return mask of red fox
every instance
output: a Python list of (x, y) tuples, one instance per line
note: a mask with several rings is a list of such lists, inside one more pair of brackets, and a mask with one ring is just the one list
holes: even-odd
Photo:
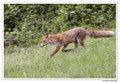
[[(74, 28), (65, 32), (54, 35), (50, 35), (47, 31), (46, 35), (45, 33), (44, 36), (41, 46), (40, 44), (40, 47), (43, 47), (48, 44), (54, 44), (56, 47), (55, 51), (50, 55), (50, 57), (54, 56), (60, 49), (61, 46), (63, 46), (62, 52), (67, 52), (75, 49), (76, 48), (77, 48), (78, 43), (83, 47), (85, 48), (84, 41), (84, 40), (86, 36), (87, 35), (94, 38), (103, 37), (110, 37), (114, 35), (114, 32), (112, 31), (98, 31), (100, 30), (94, 31), (90, 31), (83, 29), (85, 28), (79, 27), (78, 28)], [(68, 44), (73, 43), (74, 41), (75, 45), (74, 47), (70, 49), (66, 49), (66, 46), (67, 48)]]

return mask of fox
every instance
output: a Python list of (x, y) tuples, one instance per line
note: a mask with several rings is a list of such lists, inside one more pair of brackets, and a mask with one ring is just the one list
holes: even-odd
[[(108, 37), (112, 37), (114, 34), (114, 32), (113, 31), (109, 31), (95, 30), (87, 30), (81, 27), (76, 27), (78, 28), (74, 28), (69, 30), (65, 32), (60, 33), (53, 35), (52, 35), (47, 32), (43, 35), (43, 40), (41, 44), (40, 43), (40, 47), (43, 47), (47, 45), (48, 44), (54, 44), (56, 47), (55, 51), (50, 55), (50, 59), (52, 57), (60, 50), (61, 46), (63, 46), (62, 51), (63, 52), (68, 52), (73, 50), (77, 48), (79, 43), (83, 48), (85, 48), (84, 41), (87, 35), (92, 38)], [(75, 45), (74, 47), (70, 49), (66, 49), (66, 48), (70, 43), (74, 43)]]

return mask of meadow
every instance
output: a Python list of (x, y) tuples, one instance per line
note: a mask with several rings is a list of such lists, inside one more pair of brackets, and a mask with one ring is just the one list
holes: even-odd
[[(55, 46), (53, 45), (48, 45), (42, 48), (41, 49), (40, 44), (34, 45), (29, 46), (31, 47), (10, 46), (6, 49), (5, 48), (4, 57), (4, 78), (116, 78), (116, 35), (115, 35), (112, 37), (98, 38), (96, 39), (88, 37), (86, 38), (85, 43), (86, 49), (82, 48), (79, 44), (78, 48), (70, 52), (61, 52), (61, 50), (53, 57), (51, 59), (47, 60), (47, 59), (52, 52), (53, 50), (54, 52)], [(71, 49), (74, 45), (75, 44), (71, 44), (67, 47)], [(112, 30), (115, 32), (115, 29)]]
[[(42, 41), (42, 36), (45, 32), (49, 32), (51, 34), (55, 34), (67, 31), (68, 30), (77, 27), (82, 27), (86, 29), (87, 30), (111, 30), (115, 32), (116, 32), (116, 4), (4, 4), (4, 63), (4, 78), (116, 78), (116, 34), (112, 37), (98, 38), (94, 39), (87, 36), (85, 43), (86, 49), (82, 48), (79, 44), (78, 48), (72, 51), (68, 52), (63, 52), (59, 51), (55, 56), (48, 60), (47, 59), (51, 53), (55, 50), (55, 46), (53, 45), (48, 45), (44, 47), (40, 48), (40, 44)], [(73, 48), (74, 44), (70, 44), (67, 48)]]

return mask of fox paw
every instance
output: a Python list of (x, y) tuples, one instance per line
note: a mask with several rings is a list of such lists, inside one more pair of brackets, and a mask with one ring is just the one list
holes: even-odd
[(49, 58), (51, 57), (47, 58), (47, 60), (51, 59)]

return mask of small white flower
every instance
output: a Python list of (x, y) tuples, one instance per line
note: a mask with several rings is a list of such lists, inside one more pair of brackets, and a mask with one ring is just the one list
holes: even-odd
[(69, 13), (64, 13), (67, 14)]
[(70, 13), (75, 13), (75, 11), (71, 11)]
[(25, 49), (22, 48), (21, 50), (23, 51)]
[(65, 12), (62, 10), (60, 10), (60, 12)]

